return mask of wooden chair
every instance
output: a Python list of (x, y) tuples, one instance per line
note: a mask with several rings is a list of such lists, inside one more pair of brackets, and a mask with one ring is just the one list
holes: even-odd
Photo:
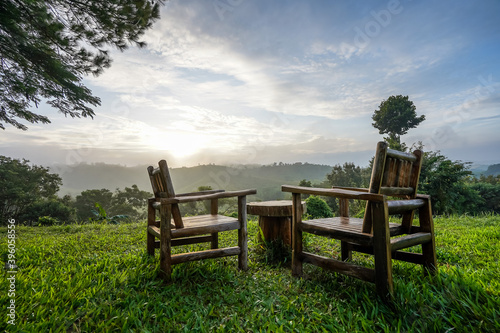
[[(154, 256), (155, 248), (160, 248), (160, 265), (161, 275), (166, 281), (170, 280), (173, 265), (190, 261), (236, 255), (238, 256), (238, 267), (243, 270), (248, 269), (247, 252), (247, 228), (246, 195), (256, 194), (256, 190), (246, 190), (227, 192), (223, 190), (212, 190), (181, 194), (175, 194), (172, 182), (166, 161), (161, 159), (158, 168), (148, 166), (148, 172), (155, 197), (148, 201), (147, 253)], [(210, 200), (211, 214), (186, 217), (182, 217), (178, 204), (204, 200)], [(238, 197), (238, 218), (229, 217), (218, 214), (218, 198)], [(238, 246), (223, 248), (218, 248), (218, 233), (232, 230), (238, 230)], [(173, 246), (201, 243), (210, 242), (212, 249), (188, 253), (174, 254), (170, 253)], [(158, 211), (160, 220), (156, 220)]]
[[(309, 263), (370, 282), (375, 283), (378, 294), (384, 298), (393, 294), (392, 259), (401, 260), (423, 265), (424, 271), (434, 273), (436, 269), (436, 254), (430, 197), (426, 195), (416, 195), (422, 160), (422, 151), (416, 150), (412, 154), (389, 149), (385, 142), (379, 142), (373, 164), (371, 180), (369, 189), (334, 187), (330, 189), (282, 185), (282, 191), (291, 192), (293, 204), (292, 229), (292, 275), (297, 276), (302, 275), (304, 262)], [(301, 194), (306, 194), (335, 197), (339, 199), (341, 216), (302, 221)], [(324, 257), (303, 251), (302, 235), (305, 232), (341, 240), (341, 260)], [(348, 199), (367, 200), (365, 214), (363, 219), (348, 217)], [(351, 263), (351, 251), (373, 254), (376, 268), (372, 269)], [(420, 244), (423, 253), (413, 253), (400, 250)], [(389, 215), (401, 215), (401, 223), (389, 223)], [(412, 225), (415, 210), (418, 210), (420, 226)], [(389, 200), (389, 196), (398, 200)]]

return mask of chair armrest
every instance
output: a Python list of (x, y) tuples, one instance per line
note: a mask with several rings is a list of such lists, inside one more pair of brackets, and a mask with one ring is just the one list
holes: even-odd
[[(221, 192), (218, 192), (210, 194), (200, 195), (184, 196), (169, 198), (162, 198), (152, 205), (156, 208), (162, 204), (170, 204), (191, 202), (207, 200), (224, 198), (245, 196), (248, 195), (255, 194), (258, 192), (254, 189), (250, 189), (244, 190)], [(200, 192), (194, 192), (196, 194)]]
[(385, 195), (366, 192), (356, 191), (354, 190), (321, 188), (305, 187), (296, 186), (282, 185), (282, 192), (288, 192), (304, 194), (308, 194), (324, 196), (328, 196), (340, 198), (352, 199), (365, 200), (375, 201), (379, 202), (384, 201)]
[(332, 186), (333, 189), (339, 189), (355, 191), (362, 192), (369, 192), (369, 189), (365, 188), (348, 187), (338, 186)]
[(178, 194), (176, 194), (176, 198), (177, 197), (194, 196), (210, 194), (222, 192), (226, 191), (224, 190), (207, 190), (203, 191), (193, 192)]

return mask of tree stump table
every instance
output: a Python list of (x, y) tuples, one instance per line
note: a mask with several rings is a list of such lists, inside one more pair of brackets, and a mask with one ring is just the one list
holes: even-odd
[[(275, 201), (253, 202), (247, 204), (247, 213), (253, 215), (259, 215), (259, 226), (262, 230), (262, 234), (265, 240), (270, 242), (278, 239), (282, 239), (284, 243), (291, 246), (291, 234), (292, 222), (291, 218), (292, 214), (292, 200), (279, 200)], [(306, 207), (304, 200), (302, 203), (302, 209), (305, 213)], [(259, 240), (262, 241), (260, 232), (259, 234)]]

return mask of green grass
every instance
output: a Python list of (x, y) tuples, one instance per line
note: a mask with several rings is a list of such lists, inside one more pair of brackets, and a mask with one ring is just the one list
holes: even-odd
[[(167, 285), (157, 278), (158, 260), (145, 255), (145, 223), (114, 225), (76, 225), (45, 227), (16, 227), (16, 253), (18, 269), (16, 284), (16, 326), (8, 326), (5, 312), (1, 311), (0, 330), (31, 332), (207, 332), (301, 332), (305, 331), (376, 332), (500, 332), (500, 216), (435, 218), (436, 239), (439, 273), (434, 277), (424, 277), (420, 266), (394, 262), (395, 300), (387, 305), (377, 298), (374, 285), (305, 265), (305, 278), (291, 278), (288, 256), (282, 265), (256, 242), (258, 230), (255, 220), (249, 223), (249, 246), (250, 268), (247, 272), (238, 272), (236, 257), (175, 265), (172, 284)], [(338, 254), (338, 244), (308, 236), (305, 246), (319, 253)], [(4, 310), (10, 300), (7, 296), (7, 272), (0, 278), (0, 306)], [(7, 248), (6, 228), (1, 228), (0, 253), (5, 253)], [(234, 243), (237, 235), (230, 233), (228, 237), (221, 236), (220, 244)], [(372, 264), (371, 257), (356, 254), (354, 259)]]

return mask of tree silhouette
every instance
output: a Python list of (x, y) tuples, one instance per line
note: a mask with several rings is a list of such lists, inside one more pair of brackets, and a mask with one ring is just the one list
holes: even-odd
[(390, 96), (388, 99), (381, 102), (379, 109), (374, 112), (372, 119), (374, 121), (373, 126), (378, 129), (380, 134), (389, 134), (388, 138), (384, 138), (389, 144), (390, 148), (398, 149), (405, 148), (401, 145), (400, 136), (406, 134), (408, 130), (417, 126), (426, 119), (424, 115), (417, 117), (416, 112), (416, 108), (412, 101), (409, 100), (408, 96), (397, 95), (399, 96)]

